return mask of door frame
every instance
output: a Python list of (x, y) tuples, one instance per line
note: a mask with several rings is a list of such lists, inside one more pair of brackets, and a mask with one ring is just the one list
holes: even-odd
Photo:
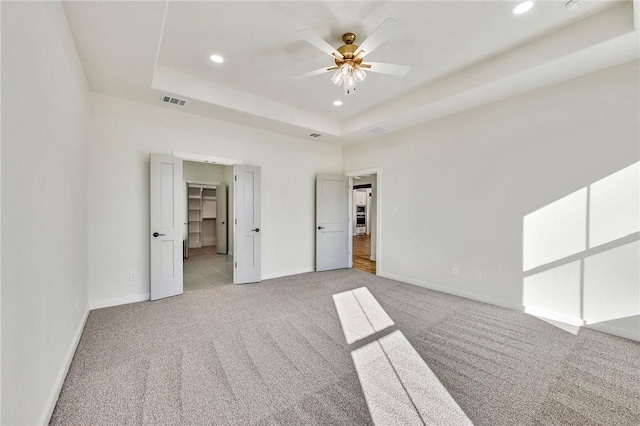
[(349, 240), (349, 268), (353, 267), (353, 191), (354, 181), (353, 177), (367, 174), (371, 175), (376, 174), (376, 220), (375, 227), (376, 233), (375, 237), (376, 269), (376, 275), (380, 275), (381, 271), (382, 253), (381, 241), (382, 229), (382, 167), (375, 167), (371, 168), (351, 171), (345, 173), (345, 176), (349, 177), (348, 188), (349, 218), (349, 228), (348, 232)]
[[(196, 181), (183, 179), (187, 192), (185, 192), (185, 204), (184, 215), (183, 233), (186, 237), (186, 243), (187, 245), (186, 250), (188, 255), (189, 246), (188, 248), (189, 240), (188, 236), (189, 232), (189, 220), (188, 213), (189, 207), (188, 202), (188, 188), (189, 184), (200, 185), (205, 185), (214, 186), (221, 185), (223, 182), (210, 182)], [(184, 161), (200, 162), (199, 161), (187, 160), (183, 160), (183, 169), (184, 167)], [(183, 259), (187, 259), (190, 257), (188, 256)], [(184, 172), (183, 177), (184, 179)]]
[[(227, 166), (231, 167), (244, 164), (244, 160), (230, 158), (213, 156), (208, 154), (203, 154), (177, 151), (173, 150), (171, 156), (182, 160), (184, 166), (184, 161), (187, 161), (203, 163), (214, 165)], [(230, 206), (227, 199), (227, 223), (231, 222), (233, 224), (235, 221), (235, 209), (230, 213)], [(189, 183), (198, 183), (195, 181), (184, 179), (184, 173), (181, 180), (185, 186)], [(235, 247), (231, 254), (226, 254), (232, 256), (232, 261), (235, 261)], [(235, 268), (231, 283), (235, 284)], [(203, 183), (207, 185), (212, 183)], [(188, 219), (186, 215), (184, 219)], [(184, 287), (184, 280), (183, 282), (183, 289)], [(234, 236), (235, 234), (235, 228), (234, 230)], [(183, 272), (183, 278), (184, 276), (184, 270)]]

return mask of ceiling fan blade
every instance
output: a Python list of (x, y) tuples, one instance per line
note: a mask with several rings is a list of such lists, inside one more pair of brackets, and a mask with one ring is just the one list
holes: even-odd
[(335, 67), (327, 67), (292, 76), (294, 77), (291, 77), (295, 80), (299, 80), (311, 77), (325, 73), (334, 70), (338, 69), (338, 67), (333, 66)]
[(298, 36), (320, 50), (333, 57), (341, 59), (343, 58), (343, 55), (338, 52), (337, 50), (311, 30), (308, 29), (304, 29), (297, 32)]
[(392, 18), (388, 18), (378, 27), (362, 42), (354, 54), (358, 57), (363, 57), (370, 53), (390, 38), (398, 26), (398, 22)]
[(361, 64), (360, 67), (372, 72), (393, 75), (402, 76), (406, 75), (410, 71), (410, 67), (403, 65), (393, 64), (374, 62), (370, 62), (365, 64)]

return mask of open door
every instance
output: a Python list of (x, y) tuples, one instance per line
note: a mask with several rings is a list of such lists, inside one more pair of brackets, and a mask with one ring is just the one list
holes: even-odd
[(243, 165), (234, 167), (234, 244), (234, 283), (239, 284), (257, 282), (261, 281), (261, 232), (260, 225), (261, 221), (260, 202), (260, 167)]
[(228, 233), (227, 232), (227, 200), (226, 185), (222, 184), (216, 185), (216, 192), (217, 206), (216, 204), (217, 240), (216, 245), (217, 253), (222, 254), (227, 254), (228, 249), (227, 244)]
[(183, 205), (182, 160), (170, 156), (155, 154), (150, 154), (150, 290), (151, 300), (155, 300), (176, 295), (183, 293)]
[(320, 174), (316, 179), (316, 270), (320, 271), (347, 268), (349, 264), (349, 236), (348, 227), (349, 223), (348, 200), (348, 178), (345, 176)]

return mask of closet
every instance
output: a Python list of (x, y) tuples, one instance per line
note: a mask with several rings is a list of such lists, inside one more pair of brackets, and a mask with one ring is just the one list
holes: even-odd
[[(218, 208), (217, 185), (206, 185), (189, 183), (187, 186), (188, 232), (188, 244), (189, 248), (198, 248), (203, 247), (216, 246), (218, 241), (218, 230), (217, 217)], [(223, 189), (221, 196), (226, 197)]]

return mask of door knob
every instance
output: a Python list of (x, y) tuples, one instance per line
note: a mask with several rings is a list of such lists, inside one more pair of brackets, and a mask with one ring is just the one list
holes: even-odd
[(155, 232), (152, 234), (154, 235), (152, 236), (157, 238), (159, 236), (164, 236), (167, 234), (161, 234), (157, 232)]
[(322, 226), (318, 226), (318, 228), (316, 229), (321, 230), (326, 228)]
[(260, 229), (258, 228), (254, 228), (256, 229), (252, 229), (251, 231), (256, 232), (260, 232)]

